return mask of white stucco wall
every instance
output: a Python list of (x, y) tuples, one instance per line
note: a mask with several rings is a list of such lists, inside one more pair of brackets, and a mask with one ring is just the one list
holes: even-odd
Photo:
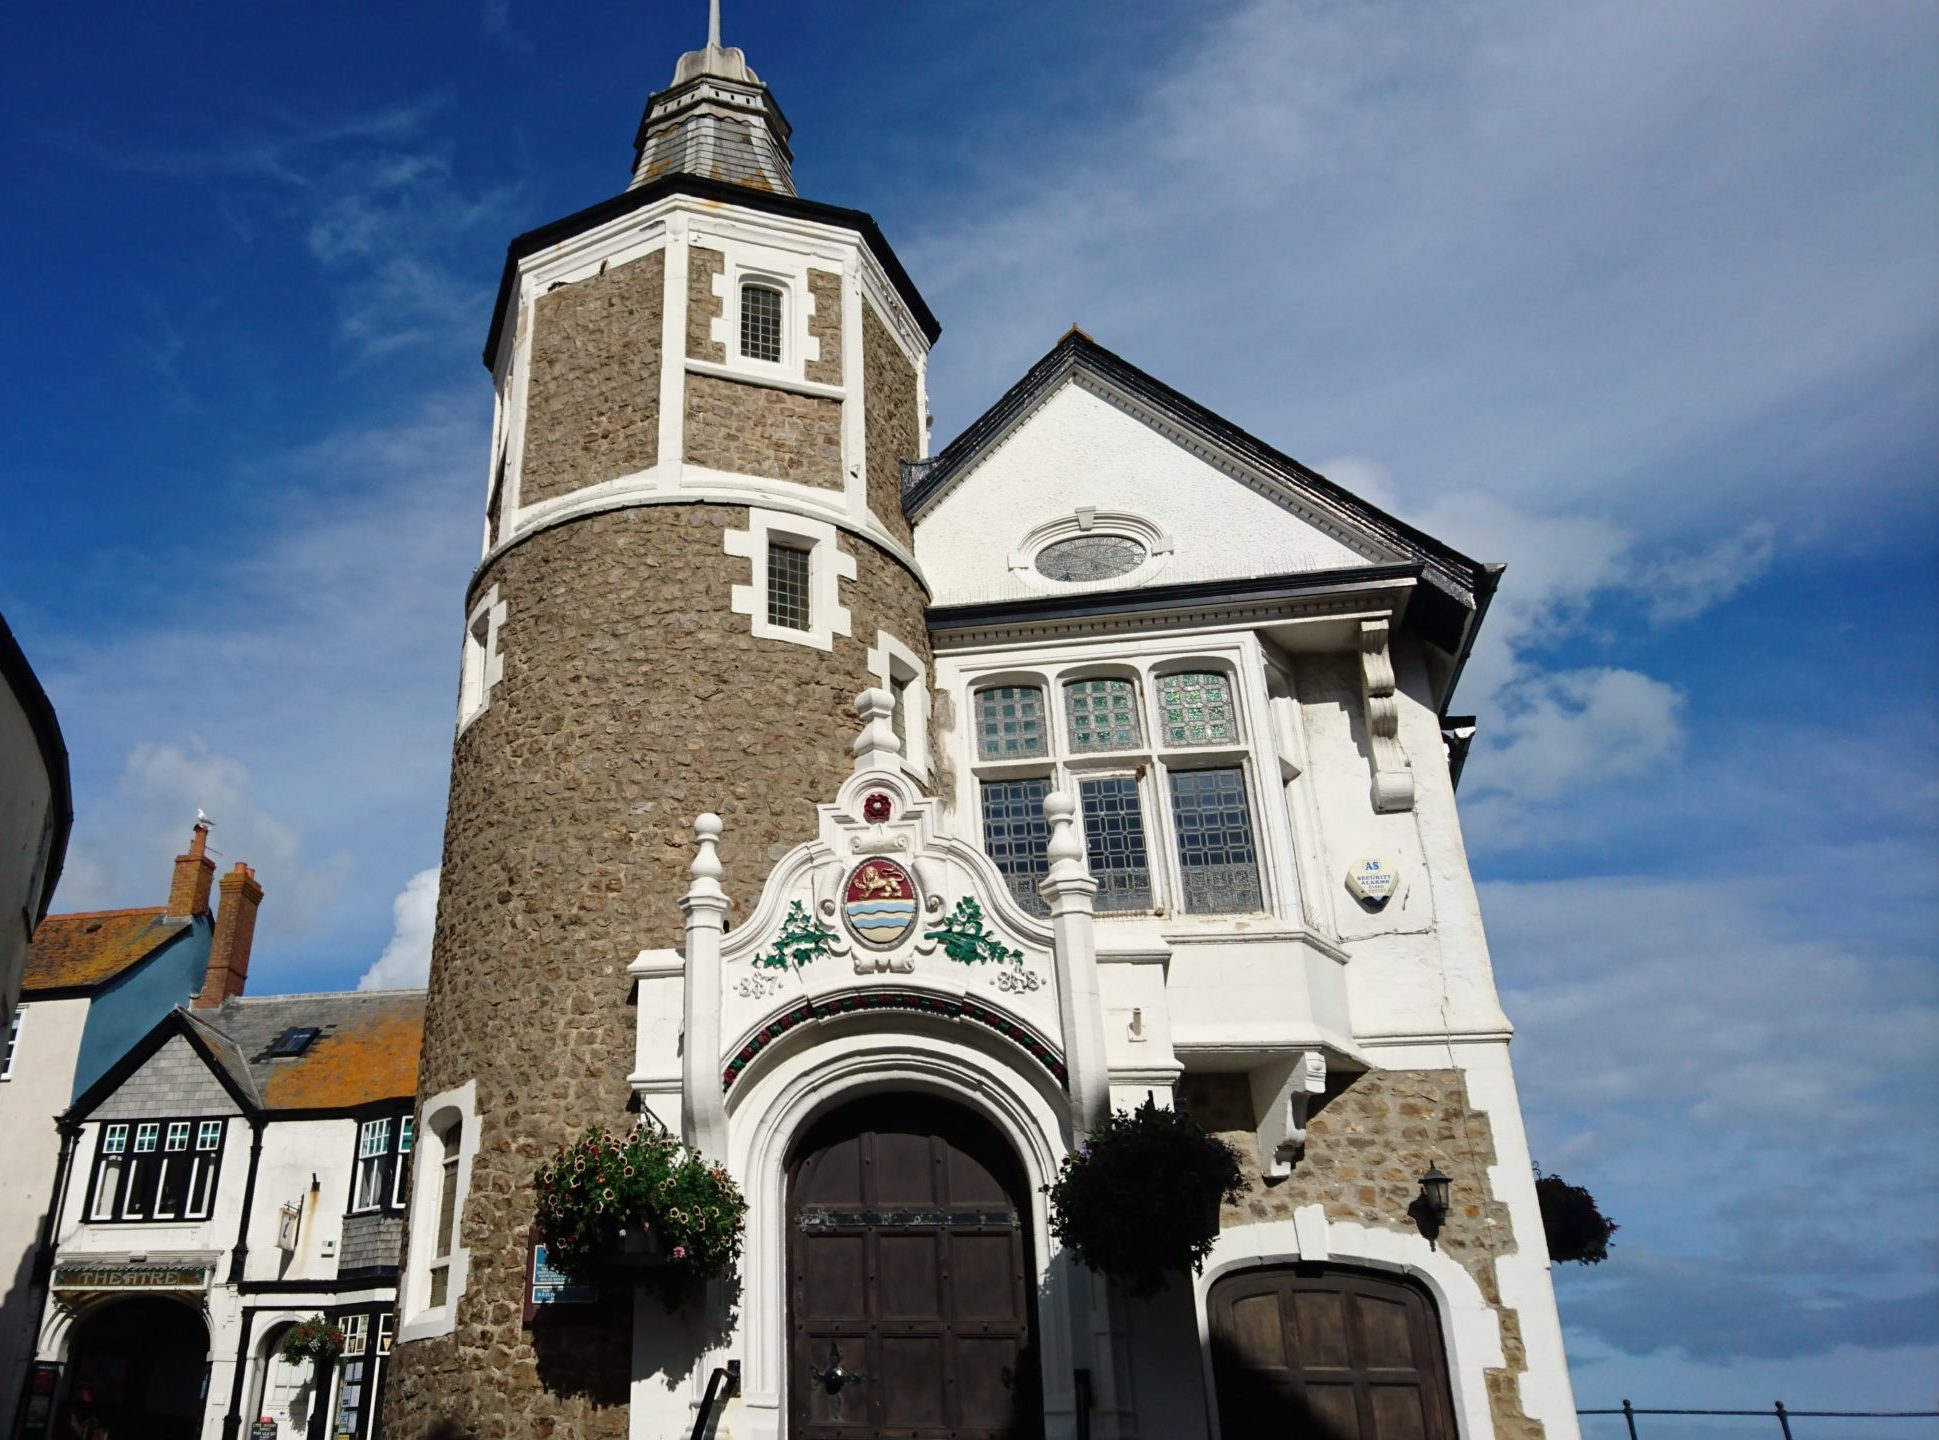
[(1041, 594), (1050, 586), (1011, 573), (1013, 557), (1033, 529), (1084, 507), (1141, 515), (1168, 535), (1174, 550), (1147, 577), (1157, 583), (1350, 568), (1393, 558), (1372, 545), (1350, 543), (1247, 484), (1092, 390), (1067, 379), (1036, 411), (923, 515), (917, 531), (916, 553), (939, 605)]
[(10, 1077), (0, 1084), (0, 1214), (0, 1278), (4, 1278), (5, 1298), (0, 1304), (0, 1404), (17, 1390), (33, 1354), (40, 1307), (30, 1302), (29, 1274), (56, 1183), (61, 1142), (54, 1118), (68, 1107), (88, 1001), (79, 998), (36, 1002), (25, 1007)]

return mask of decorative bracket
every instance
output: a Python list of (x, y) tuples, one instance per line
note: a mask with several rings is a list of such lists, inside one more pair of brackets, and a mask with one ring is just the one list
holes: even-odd
[(1399, 739), (1399, 710), (1396, 698), (1396, 678), (1389, 647), (1390, 623), (1387, 619), (1363, 620), (1359, 629), (1362, 690), (1373, 775), (1372, 798), (1376, 812), (1407, 811), (1413, 807), (1414, 787), (1411, 763)]
[(1291, 1174), (1293, 1163), (1305, 1150), (1307, 1118), (1313, 1098), (1325, 1092), (1326, 1066), (1323, 1054), (1318, 1049), (1295, 1052), (1287, 1063), (1264, 1066), (1251, 1072), (1249, 1078), (1256, 1112), (1262, 1117), (1256, 1137), (1259, 1162), (1266, 1177), (1283, 1178)]

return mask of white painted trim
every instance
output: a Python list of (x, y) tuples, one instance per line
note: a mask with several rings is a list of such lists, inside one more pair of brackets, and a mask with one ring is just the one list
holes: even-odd
[(775, 479), (735, 475), (692, 465), (662, 465), (570, 492), (518, 512), (515, 524), (500, 523), (506, 537), (483, 557), (471, 580), (473, 585), (502, 555), (539, 533), (595, 513), (660, 504), (716, 503), (737, 506), (755, 506), (826, 522), (856, 535), (890, 555), (921, 580), (921, 571), (913, 551), (870, 513), (850, 514), (843, 492)]
[[(781, 640), (832, 652), (835, 637), (851, 634), (851, 614), (840, 602), (840, 581), (856, 579), (856, 560), (840, 549), (835, 525), (758, 507), (748, 509), (748, 529), (723, 532), (723, 550), (729, 555), (750, 560), (750, 584), (732, 584), (729, 604), (730, 612), (747, 616), (755, 638)], [(807, 546), (810, 554), (810, 625), (806, 630), (777, 625), (768, 622), (767, 563), (769, 547), (776, 538)]]
[[(493, 585), (473, 606), (467, 618), (463, 644), (458, 724), (457, 728), (460, 735), (489, 708), (491, 691), (503, 676), (503, 658), (499, 646), (499, 635), (508, 612), (508, 604), (500, 599), (499, 586)], [(487, 633), (481, 641), (476, 633), (482, 620)]]
[(917, 653), (889, 631), (878, 629), (875, 644), (868, 652), (868, 667), (879, 688), (895, 693), (895, 680), (908, 682), (903, 694), (909, 708), (903, 722), (906, 739), (901, 758), (902, 767), (926, 782), (930, 775), (929, 743), (932, 700), (928, 670)]
[[(480, 1138), (475, 1079), (426, 1099), (417, 1120), (410, 1229), (407, 1239), (407, 1271), (400, 1279), (398, 1302), (400, 1321), (394, 1341), (401, 1343), (454, 1333), (457, 1311), (468, 1282), (469, 1252), (462, 1242), (465, 1212)], [(435, 1307), (428, 1305), (430, 1248), (435, 1242), (443, 1153), (442, 1136), (454, 1120), (460, 1127), (453, 1235), (445, 1304)], [(415, 1203), (429, 1196), (431, 1203)]]
[(1032, 1251), (1037, 1267), (1043, 1401), (1050, 1434), (1070, 1434), (1074, 1403), (1071, 1379), (1077, 1330), (1072, 1312), (1083, 1273), (1071, 1265), (1050, 1234), (1042, 1187), (1052, 1182), (1068, 1145), (1064, 1099), (1046, 1089), (1049, 1077), (1020, 1070), (992, 1039), (987, 1049), (967, 1027), (951, 1026), (942, 1034), (911, 1030), (907, 1016), (868, 1016), (826, 1025), (818, 1043), (790, 1052), (748, 1075), (730, 1096), (730, 1170), (746, 1186), (750, 1204), (740, 1303), (743, 1394), (733, 1433), (757, 1440), (777, 1440), (785, 1431), (786, 1388), (785, 1327), (778, 1320), (786, 1311), (786, 1175), (790, 1149), (817, 1117), (846, 1101), (879, 1092), (923, 1092), (960, 1104), (994, 1124), (1019, 1155), (1025, 1171)]
[(756, 372), (701, 358), (689, 357), (683, 362), (688, 372), (748, 385), (774, 389), (816, 398), (840, 401), (846, 398), (845, 387), (806, 379), (792, 374), (778, 373), (771, 368)]
[(1322, 1205), (1301, 1206), (1292, 1219), (1223, 1228), (1193, 1288), (1210, 1440), (1240, 1440), (1221, 1436), (1211, 1361), (1208, 1298), (1212, 1286), (1224, 1276), (1252, 1269), (1303, 1261), (1355, 1265), (1411, 1277), (1426, 1285), (1438, 1310), (1447, 1356), (1452, 1404), (1460, 1440), (1492, 1440), (1494, 1430), (1484, 1372), (1505, 1366), (1499, 1319), (1468, 1270), (1414, 1232), (1365, 1228), (1353, 1222), (1328, 1222)]
[[(1176, 550), (1174, 537), (1155, 522), (1133, 512), (1101, 510), (1093, 506), (1079, 506), (1070, 513), (1036, 525), (1023, 536), (1007, 559), (1008, 570), (1019, 582), (1047, 595), (1134, 588), (1155, 581), (1168, 564)], [(1139, 565), (1124, 574), (1097, 581), (1073, 582), (1054, 580), (1037, 572), (1036, 561), (1042, 551), (1054, 544), (1086, 535), (1119, 536), (1137, 541), (1147, 553)]]

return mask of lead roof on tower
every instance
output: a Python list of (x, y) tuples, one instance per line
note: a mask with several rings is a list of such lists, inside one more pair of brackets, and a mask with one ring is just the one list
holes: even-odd
[(708, 44), (680, 56), (671, 85), (649, 97), (635, 138), (632, 189), (675, 172), (792, 196), (796, 193), (791, 172), (790, 127), (769, 91), (738, 48), (720, 44), (719, 0), (712, 0)]

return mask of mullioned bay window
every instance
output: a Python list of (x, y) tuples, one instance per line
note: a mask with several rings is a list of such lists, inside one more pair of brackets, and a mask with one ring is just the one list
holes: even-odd
[(1265, 908), (1244, 741), (1231, 673), (1217, 666), (1178, 660), (1135, 673), (1097, 673), (1098, 667), (1029, 676), (973, 689), (969, 708), (976, 734), (974, 764), (983, 844), (1020, 904), (1033, 914), (1047, 913), (1037, 889), (1047, 871), (1043, 799), (1053, 788), (1069, 789), (1078, 799), (1088, 866), (1097, 883), (1099, 913), (1240, 914)]
[(413, 1147), (413, 1117), (408, 1113), (367, 1119), (359, 1125), (358, 1147), (352, 1185), (351, 1214), (359, 1214), (382, 1210), (401, 1211), (406, 1204), (410, 1158)]
[(227, 1126), (223, 1119), (195, 1117), (107, 1123), (102, 1126), (90, 1186), (86, 1217), (89, 1222), (180, 1222), (207, 1218), (212, 1210)]

